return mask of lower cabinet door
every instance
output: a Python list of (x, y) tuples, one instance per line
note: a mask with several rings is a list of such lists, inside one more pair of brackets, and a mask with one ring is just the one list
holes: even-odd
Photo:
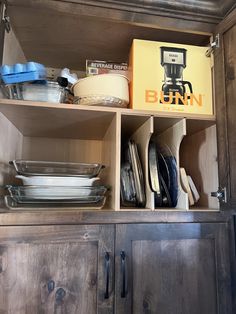
[(29, 314), (45, 313), (66, 314), (113, 314), (113, 290), (112, 286), (114, 281), (114, 226), (109, 225), (66, 226), (0, 227), (0, 313)]
[(185, 223), (179, 224), (142, 224), (118, 225), (116, 231), (116, 246), (115, 250), (116, 258), (115, 264), (116, 270), (116, 301), (115, 314), (230, 314), (231, 312), (231, 296), (228, 240), (227, 225), (223, 223), (211, 224)]

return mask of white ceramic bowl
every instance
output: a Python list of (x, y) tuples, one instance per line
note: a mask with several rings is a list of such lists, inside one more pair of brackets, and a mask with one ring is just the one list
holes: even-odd
[(103, 97), (108, 96), (120, 99), (124, 101), (128, 104), (129, 102), (129, 96), (128, 79), (124, 76), (117, 74), (103, 74), (99, 75), (95, 75), (81, 79), (76, 83), (72, 87), (73, 92), (75, 97), (84, 98), (84, 97), (99, 96), (99, 95)]

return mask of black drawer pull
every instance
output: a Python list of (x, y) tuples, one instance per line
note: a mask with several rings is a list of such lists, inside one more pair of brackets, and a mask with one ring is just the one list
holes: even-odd
[(109, 298), (109, 281), (110, 265), (110, 256), (108, 252), (106, 252), (105, 255), (105, 264), (106, 280), (106, 285), (105, 289), (104, 298), (107, 299)]
[(122, 280), (122, 285), (121, 294), (121, 298), (125, 298), (126, 296), (126, 270), (125, 263), (126, 255), (124, 251), (122, 251), (120, 252), (121, 260), (121, 264)]

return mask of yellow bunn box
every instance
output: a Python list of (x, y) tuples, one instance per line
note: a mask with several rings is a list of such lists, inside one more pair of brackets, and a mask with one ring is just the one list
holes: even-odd
[(131, 47), (129, 64), (130, 76), (130, 105), (132, 109), (172, 112), (188, 113), (209, 115), (213, 115), (212, 76), (212, 70), (213, 62), (212, 58), (205, 55), (207, 48), (189, 45), (176, 44), (164, 42), (157, 42), (134, 39)]

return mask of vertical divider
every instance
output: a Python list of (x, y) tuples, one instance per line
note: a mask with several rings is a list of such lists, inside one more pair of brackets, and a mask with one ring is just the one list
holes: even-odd
[(106, 208), (114, 210), (119, 210), (120, 204), (120, 149), (121, 143), (120, 145), (121, 139), (120, 141), (121, 135), (121, 117), (120, 112), (116, 112), (106, 133), (103, 139), (102, 161), (105, 166), (105, 168), (102, 172), (101, 178), (106, 185), (110, 186), (110, 190), (109, 195), (107, 201)]
[(120, 210), (120, 182), (121, 162), (121, 113), (119, 110), (116, 114), (116, 135), (115, 139), (116, 143), (116, 149), (115, 164), (116, 162), (115, 169), (115, 181), (116, 179), (115, 188), (115, 210)]
[(179, 190), (178, 193), (178, 202), (176, 208), (177, 209), (188, 210), (189, 208), (188, 195), (182, 188), (180, 178), (180, 159), (179, 157), (180, 147), (183, 137), (186, 136), (186, 119), (182, 119), (157, 136), (156, 139), (167, 145), (170, 149), (172, 153), (176, 160), (177, 165), (178, 181)]
[(132, 139), (135, 141), (138, 146), (141, 161), (143, 168), (144, 178), (145, 182), (146, 200), (146, 208), (153, 210), (154, 210), (154, 193), (151, 191), (149, 183), (149, 175), (148, 154), (148, 150), (149, 142), (154, 130), (154, 125), (153, 116), (151, 116), (142, 126), (138, 128), (134, 134), (132, 135)]
[[(3, 186), (7, 184), (11, 184), (15, 182), (15, 172), (13, 168), (9, 164), (10, 160), (18, 159), (22, 159), (22, 154), (23, 136), (17, 128), (0, 112), (0, 135), (1, 133), (0, 140), (0, 185)], [(0, 195), (5, 194), (3, 189), (0, 189)]]

